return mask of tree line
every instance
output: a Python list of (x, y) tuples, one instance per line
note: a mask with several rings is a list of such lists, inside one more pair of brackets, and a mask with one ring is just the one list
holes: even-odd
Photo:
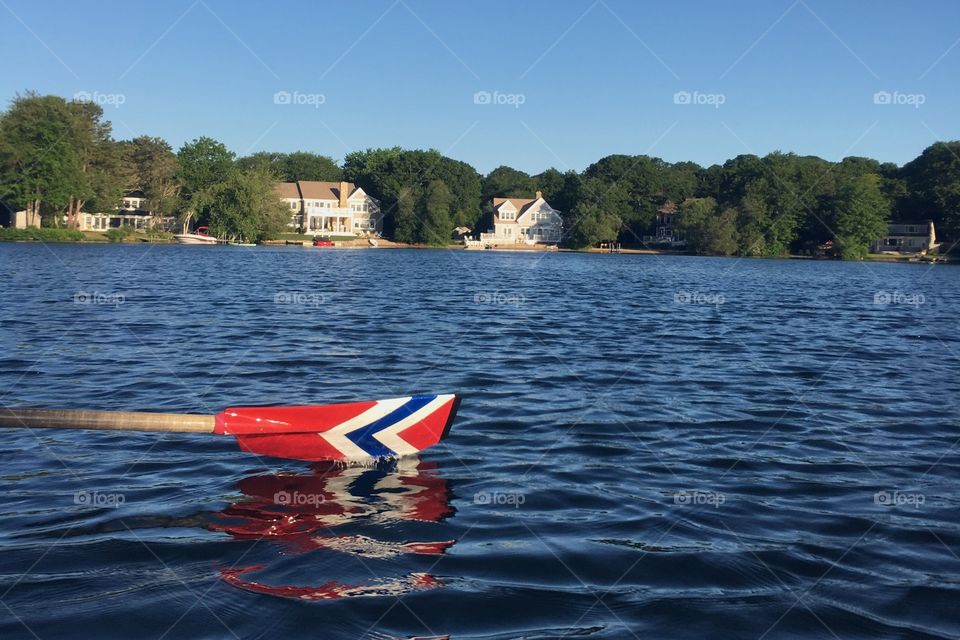
[(113, 210), (125, 191), (143, 191), (150, 213), (176, 215), (185, 227), (205, 223), (217, 234), (256, 240), (274, 237), (286, 229), (289, 213), (272, 190), (277, 180), (352, 181), (381, 202), (385, 235), (399, 242), (447, 245), (454, 227), (468, 227), (476, 233), (489, 223), (494, 196), (532, 197), (537, 190), (564, 218), (564, 245), (584, 248), (607, 240), (638, 247), (655, 231), (658, 210), (669, 204), (679, 211), (677, 226), (692, 252), (717, 255), (775, 256), (812, 251), (831, 240), (844, 257), (855, 258), (864, 255), (870, 242), (885, 235), (888, 221), (934, 221), (941, 237), (960, 238), (960, 142), (936, 142), (903, 167), (857, 156), (834, 163), (817, 157), (775, 152), (765, 156), (743, 155), (707, 168), (692, 162), (673, 163), (643, 155), (609, 155), (578, 172), (550, 169), (534, 175), (503, 165), (483, 176), (467, 163), (446, 156), (435, 150), (369, 149), (348, 154), (341, 166), (328, 157), (308, 152), (260, 152), (238, 158), (220, 142), (200, 136), (175, 151), (163, 138), (144, 136), (118, 141), (98, 104), (30, 93), (16, 97), (0, 116), (0, 202), (40, 214), (44, 225), (77, 227), (81, 211)]

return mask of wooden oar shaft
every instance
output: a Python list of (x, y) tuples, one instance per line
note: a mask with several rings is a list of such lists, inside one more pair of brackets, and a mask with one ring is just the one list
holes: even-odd
[(36, 409), (16, 409), (0, 408), (0, 427), (59, 428), (131, 431), (213, 433), (216, 418), (210, 415), (133, 412), (111, 412), (80, 410)]

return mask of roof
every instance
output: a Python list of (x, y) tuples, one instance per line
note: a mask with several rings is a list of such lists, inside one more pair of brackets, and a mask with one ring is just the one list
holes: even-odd
[(499, 209), (505, 202), (510, 202), (517, 211), (516, 217), (519, 218), (537, 199), (509, 197), (495, 197), (493, 200), (493, 209), (499, 220)]
[(678, 207), (676, 203), (672, 202), (667, 202), (657, 210), (660, 214), (672, 214), (677, 213)]
[(299, 199), (300, 195), (297, 183), (291, 182), (281, 182), (276, 185), (276, 190), (281, 198)]
[[(299, 181), (297, 184), (304, 199), (335, 200), (339, 200), (340, 194), (340, 182)], [(356, 190), (356, 186), (352, 183), (344, 183), (347, 185), (348, 197)]]

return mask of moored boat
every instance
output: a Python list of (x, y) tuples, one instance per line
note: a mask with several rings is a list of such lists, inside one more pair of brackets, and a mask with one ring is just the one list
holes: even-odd
[(215, 245), (218, 241), (216, 237), (209, 235), (207, 226), (202, 226), (197, 228), (195, 233), (174, 234), (174, 238), (177, 243), (184, 244)]

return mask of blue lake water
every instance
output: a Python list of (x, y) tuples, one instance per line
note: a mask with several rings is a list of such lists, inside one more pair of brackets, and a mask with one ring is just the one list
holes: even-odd
[(960, 638), (960, 336), (960, 270), (947, 266), (570, 254), (157, 246), (7, 245), (0, 245), (0, 404), (29, 406), (214, 413), (231, 404), (295, 404), (386, 398), (420, 392), (458, 392), (465, 398), (448, 440), (414, 460), (347, 469), (241, 454), (230, 439), (210, 436), (7, 430), (0, 435), (0, 637), (7, 638), (537, 638)]

